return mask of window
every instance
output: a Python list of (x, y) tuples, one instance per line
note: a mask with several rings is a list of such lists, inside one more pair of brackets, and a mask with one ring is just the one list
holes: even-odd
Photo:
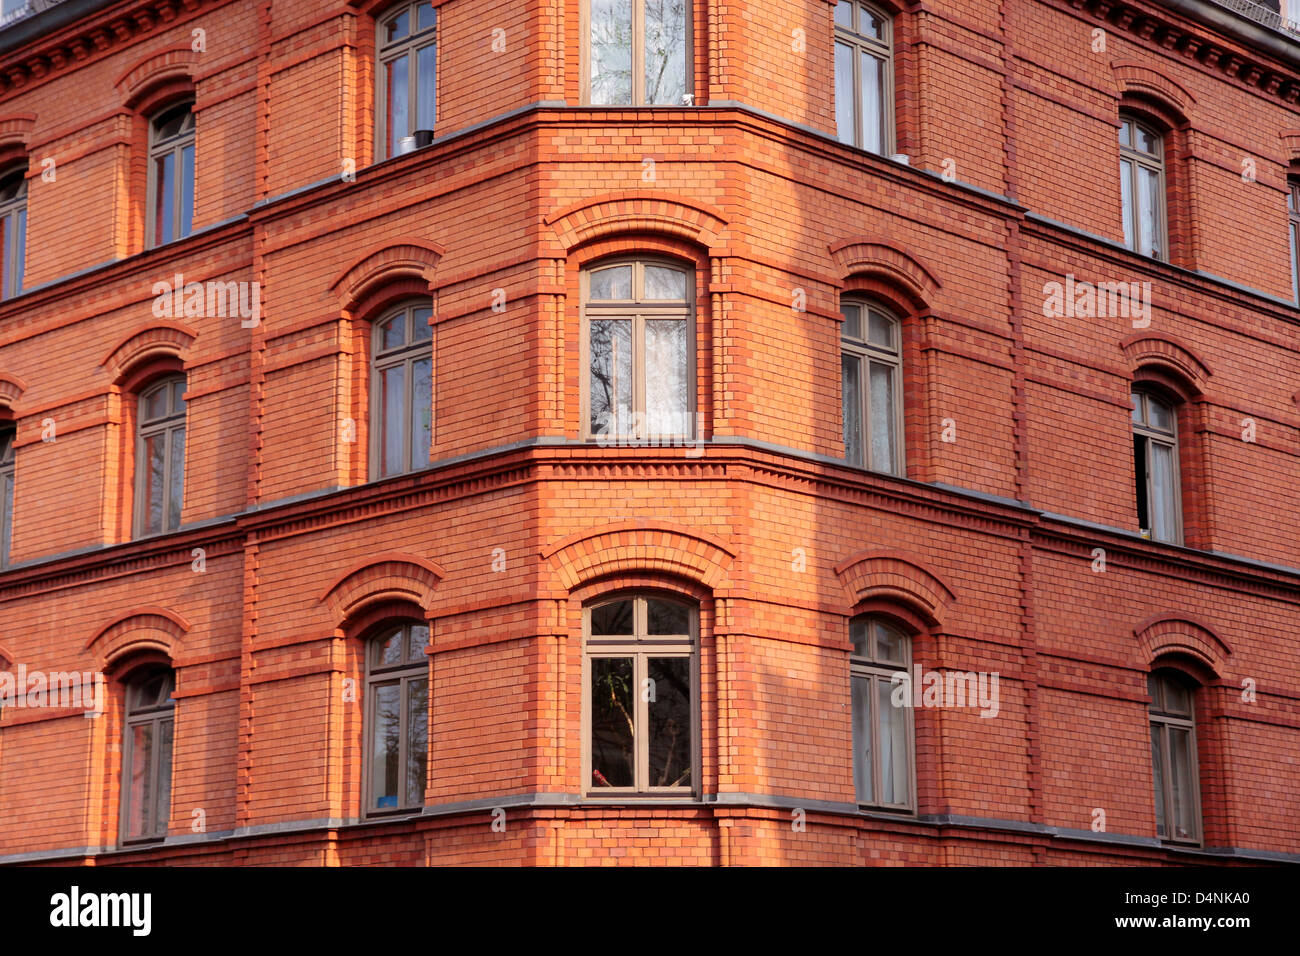
[(1154, 540), (1178, 544), (1182, 539), (1182, 531), (1176, 409), (1152, 393), (1136, 391), (1132, 393), (1132, 415), (1134, 438), (1134, 455), (1139, 527), (1143, 536)]
[(403, 473), (427, 466), (431, 449), (432, 380), (431, 327), (432, 308), (410, 303), (376, 323), (373, 337), (372, 434), (372, 475), (376, 478)]
[(584, 323), (588, 375), (585, 381), (588, 436), (619, 436), (631, 439), (693, 437), (694, 383), (693, 277), (685, 270), (664, 262), (638, 261), (604, 265), (584, 273)]
[(150, 668), (132, 677), (126, 687), (126, 715), (123, 766), (124, 789), (121, 812), (121, 834), (123, 841), (165, 838), (169, 824), (174, 715), (174, 672), (165, 668)]
[(693, 793), (698, 756), (697, 695), (697, 614), (694, 607), (671, 599), (653, 596), (626, 596), (596, 604), (584, 610), (586, 690), (584, 704), (587, 744), (584, 750), (587, 791), (591, 796), (652, 795), (677, 795)]
[(149, 194), (150, 198), (148, 231), (151, 245), (158, 246), (189, 235), (191, 231), (194, 205), (195, 161), (195, 122), (191, 104), (184, 104), (163, 113), (151, 123), (150, 138)]
[(425, 650), (429, 642), (429, 628), (423, 624), (408, 622), (385, 629), (367, 643), (367, 716), (368, 736), (367, 813), (417, 809), (423, 805), (428, 755), (428, 660)]
[(1199, 779), (1193, 703), (1195, 684), (1175, 671), (1158, 671), (1147, 678), (1150, 697), (1150, 727), (1157, 830), (1158, 838), (1176, 842), (1198, 843), (1200, 838)]
[(1289, 233), (1293, 287), (1293, 299), (1300, 303), (1300, 179), (1294, 178), (1288, 178), (1287, 184), (1288, 190), (1287, 194)]
[(855, 787), (858, 804), (890, 809), (913, 809), (913, 726), (910, 702), (901, 707), (894, 705), (892, 675), (910, 668), (910, 639), (877, 617), (858, 617), (851, 622), (851, 680)]
[(401, 142), (404, 137), (426, 138), (418, 145), (428, 145), (435, 127), (436, 85), (436, 11), (428, 0), (402, 3), (381, 20), (378, 30), (378, 96), (376, 150), (378, 159), (404, 152)]
[(847, 301), (842, 304), (842, 396), (845, 457), (852, 464), (891, 474), (903, 475), (901, 361), (900, 323), (886, 312), (868, 303)]
[(846, 0), (838, 0), (835, 11), (835, 88), (838, 137), (842, 142), (878, 154), (893, 150), (893, 108), (892, 23), (889, 17), (868, 4)]
[(9, 564), (11, 545), (14, 498), (15, 452), (16, 430), (12, 428), (0, 429), (0, 569), (7, 568)]
[(588, 76), (588, 103), (598, 106), (641, 106), (684, 105), (692, 91), (690, 5), (689, 0), (587, 0), (589, 21)]
[(136, 458), (137, 483), (136, 488), (136, 534), (141, 535), (175, 530), (179, 527), (183, 503), (186, 409), (184, 400), (185, 378), (170, 377), (141, 392), (138, 403), (138, 436)]
[(1140, 253), (1159, 259), (1167, 259), (1167, 237), (1164, 148), (1163, 136), (1150, 126), (1130, 117), (1121, 116), (1120, 139), (1120, 167), (1124, 236), (1125, 246)]
[(23, 170), (15, 170), (0, 178), (0, 263), (0, 298), (10, 298), (22, 293), (25, 263), (27, 183)]

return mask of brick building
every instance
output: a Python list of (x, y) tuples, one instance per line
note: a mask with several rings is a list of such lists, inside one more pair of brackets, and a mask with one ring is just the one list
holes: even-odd
[(1244, 0), (920, 0), (440, 0), (6, 0), (0, 39), (0, 415), (0, 863), (781, 863), (1042, 864), (1300, 861), (1300, 495), (1300, 349), (1295, 236), (1300, 216), (1300, 38), (1276, 12)]

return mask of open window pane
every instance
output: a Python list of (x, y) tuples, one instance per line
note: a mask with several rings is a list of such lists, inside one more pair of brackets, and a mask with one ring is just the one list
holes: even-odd
[(591, 786), (598, 788), (634, 786), (634, 731), (633, 658), (595, 658), (591, 660)]
[(590, 69), (591, 103), (595, 105), (630, 105), (632, 101), (632, 0), (590, 0)]
[(1159, 213), (1157, 205), (1159, 198), (1159, 175), (1153, 171), (1139, 166), (1138, 174), (1139, 245), (1137, 250), (1146, 255), (1159, 256), (1161, 252), (1159, 234)]

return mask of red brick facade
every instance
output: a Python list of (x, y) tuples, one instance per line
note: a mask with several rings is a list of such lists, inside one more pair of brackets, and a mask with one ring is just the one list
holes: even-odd
[[(0, 404), (17, 431), (10, 566), (0, 573), (0, 668), (106, 673), (107, 713), (7, 706), (0, 715), (0, 863), (429, 864), (468, 863), (1136, 864), (1300, 859), (1300, 495), (1300, 345), (1287, 236), (1287, 174), (1300, 157), (1300, 44), (1278, 38), (1288, 56), (1154, 0), (988, 0), (884, 6), (894, 21), (895, 161), (836, 141), (832, 1), (691, 0), (694, 104), (643, 109), (583, 107), (584, 0), (440, 0), (436, 140), (428, 148), (374, 163), (375, 18), (387, 5), (356, 0), (65, 0), (66, 14), (23, 42), (0, 43), (0, 166), (22, 164), (29, 184), (25, 293), (0, 304)], [(584, 789), (584, 605), (630, 590), (667, 592), (698, 607), (695, 792), (683, 799), (599, 801)], [(699, 447), (606, 447), (583, 439), (583, 269), (614, 256), (668, 257), (693, 272), (693, 409), (702, 425)], [(926, 671), (997, 673), (1001, 698), (995, 718), (974, 707), (915, 708), (913, 812), (861, 810), (854, 791), (849, 620), (882, 613), (911, 637), (914, 662)], [(380, 622), (405, 616), (430, 623), (428, 768), (423, 812), (378, 820), (365, 817), (364, 637)], [(902, 318), (904, 478), (845, 465), (841, 413), (841, 295), (870, 296)], [(432, 465), (371, 481), (371, 322), (413, 296), (433, 305)], [(124, 846), (119, 837), (125, 677), (144, 662), (168, 663), (177, 680), (168, 838)], [(1202, 840), (1171, 847), (1156, 837), (1147, 674), (1171, 666), (1194, 678)], [(185, 501), (179, 531), (135, 536), (137, 395), (162, 372), (186, 375)], [(1159, 388), (1177, 404), (1184, 547), (1139, 536), (1129, 395), (1135, 383)], [(1123, 109), (1165, 129), (1170, 262), (1124, 249), (1116, 138)], [(193, 234), (146, 249), (149, 116), (189, 96), (197, 119)], [(1150, 325), (1119, 317), (1045, 318), (1045, 286), (1065, 278), (1151, 284)], [(258, 282), (262, 318), (155, 315), (155, 283)]]

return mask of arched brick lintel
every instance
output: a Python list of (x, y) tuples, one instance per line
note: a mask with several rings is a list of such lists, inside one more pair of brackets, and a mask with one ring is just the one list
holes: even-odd
[(1122, 99), (1149, 99), (1164, 107), (1166, 119), (1175, 119), (1184, 124), (1191, 122), (1196, 100), (1192, 93), (1170, 77), (1146, 64), (1133, 61), (1113, 61), (1111, 67), (1117, 89)]
[(834, 570), (849, 598), (848, 604), (853, 608), (867, 601), (880, 600), (898, 603), (920, 616), (929, 627), (942, 628), (956, 597), (950, 588), (932, 571), (915, 557), (900, 551), (874, 550), (857, 554), (836, 565)]
[(368, 557), (341, 573), (321, 594), (318, 600), (326, 605), (333, 621), (342, 629), (357, 621), (368, 608), (380, 602), (400, 602), (417, 605), (427, 613), (431, 610), (436, 586), (446, 575), (445, 570), (435, 562), (410, 554), (393, 552)]
[(142, 362), (159, 355), (165, 355), (181, 359), (197, 337), (197, 332), (189, 326), (179, 322), (160, 320), (136, 328), (106, 355), (100, 364), (114, 384), (119, 384)]
[(1139, 332), (1122, 339), (1120, 345), (1130, 369), (1135, 373), (1145, 368), (1155, 367), (1173, 375), (1189, 390), (1196, 394), (1202, 393), (1213, 373), (1209, 366), (1189, 348), (1173, 337), (1163, 333)]
[(1160, 657), (1177, 654), (1188, 655), (1210, 668), (1215, 675), (1222, 676), (1227, 659), (1234, 651), (1210, 626), (1185, 614), (1165, 614), (1150, 617), (1138, 624), (1133, 631), (1143, 662), (1148, 666)]
[(436, 268), (446, 251), (440, 244), (425, 241), (408, 240), (398, 243), (388, 243), (372, 248), (340, 273), (329, 288), (338, 297), (341, 310), (353, 314), (378, 286), (401, 279), (417, 278), (432, 290)]
[(877, 279), (898, 292), (914, 311), (926, 310), (931, 307), (941, 287), (939, 280), (919, 261), (895, 246), (861, 237), (854, 237), (831, 244), (828, 249), (836, 267), (836, 272), (843, 281), (853, 277)]
[(182, 655), (185, 636), (190, 629), (188, 622), (178, 614), (162, 607), (144, 606), (125, 613), (95, 633), (86, 643), (84, 649), (94, 653), (106, 670), (127, 657), (143, 652), (160, 652), (174, 662)]
[(188, 45), (171, 48), (153, 53), (124, 72), (115, 83), (122, 105), (131, 110), (148, 113), (186, 89), (193, 91), (195, 69), (201, 56)]
[(541, 551), (541, 557), (552, 565), (558, 588), (565, 594), (595, 580), (631, 572), (657, 572), (693, 581), (715, 592), (726, 580), (727, 569), (736, 555), (735, 549), (725, 541), (699, 531), (664, 522), (648, 523), (621, 523), (580, 531), (558, 540)]
[(697, 244), (716, 254), (727, 222), (720, 210), (679, 195), (660, 191), (614, 193), (582, 200), (548, 216), (545, 221), (554, 230), (559, 247), (565, 255), (594, 240), (622, 233), (654, 233), (665, 234)]

